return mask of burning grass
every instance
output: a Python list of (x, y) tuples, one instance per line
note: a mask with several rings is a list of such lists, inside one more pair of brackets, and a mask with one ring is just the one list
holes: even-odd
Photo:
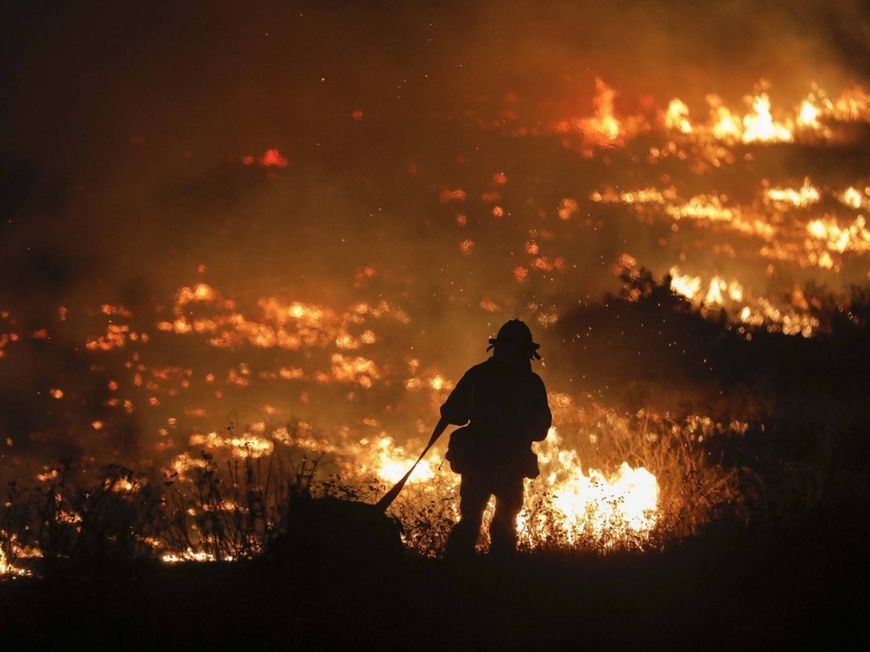
[[(850, 398), (862, 385), (846, 384), (866, 356), (867, 296), (856, 290), (848, 307), (819, 303), (810, 291), (803, 299), (830, 335), (799, 338), (750, 324), (737, 327), (672, 290), (673, 280), (660, 283), (627, 261), (622, 267), (623, 290), (600, 306), (580, 308), (561, 322), (561, 328), (605, 338), (615, 328), (641, 328), (645, 322), (662, 324), (653, 342), (634, 334), (642, 353), (657, 356), (645, 369), (612, 359), (600, 369), (584, 365), (604, 383), (625, 383), (624, 404), (677, 405), (664, 389), (668, 384), (689, 409), (607, 407), (591, 399), (553, 390), (550, 395), (555, 427), (537, 447), (541, 477), (527, 482), (525, 507), (518, 517), (521, 547), (527, 551), (588, 550), (600, 553), (666, 548), (722, 521), (744, 525), (812, 508), (834, 496), (854, 495), (860, 474), (853, 471), (863, 415), (854, 412)], [(399, 444), (375, 419), (367, 424), (377, 435), (325, 435), (301, 421), (271, 423), (261, 420), (215, 432), (191, 432), (186, 447), (149, 472), (111, 464), (96, 472), (71, 463), (40, 469), (31, 482), (9, 481), (0, 514), (0, 546), (6, 576), (66, 563), (149, 558), (166, 562), (243, 560), (261, 556), (281, 530), (294, 499), (327, 496), (372, 503), (412, 464), (419, 440)], [(440, 442), (412, 478), (391, 512), (402, 523), (406, 548), (423, 557), (438, 556), (456, 518), (458, 478), (443, 465), (444, 442)], [(437, 392), (450, 391), (447, 380), (411, 366), (419, 384)], [(843, 379), (792, 376), (793, 366), (840, 370)], [(820, 426), (814, 405), (835, 404), (838, 419)], [(723, 281), (719, 292), (737, 292)]]
[[(355, 647), (372, 647), (370, 630), (400, 630), (404, 647), (496, 618), (476, 648), (658, 645), (654, 632), (682, 630), (690, 648), (733, 627), (734, 615), (752, 613), (764, 638), (733, 634), (734, 646), (767, 642), (812, 621), (807, 594), (831, 584), (844, 596), (867, 505), (868, 293), (868, 252), (870, 100), (857, 56), (857, 31), (833, 29), (855, 12), (825, 7), (824, 20), (768, 21), (780, 11), (755, 11), (735, 30), (740, 2), (723, 12), (707, 7), (645, 37), (661, 11), (634, 5), (617, 10), (618, 29), (584, 7), (580, 30), (560, 18), (529, 43), (540, 17), (505, 30), (500, 17), (524, 15), (518, 7), (429, 16), (397, 31), (407, 12), (353, 12), (335, 29), (331, 11), (245, 12), (269, 22), (260, 29), (225, 30), (223, 19), (169, 21), (157, 11), (169, 48), (152, 38), (144, 13), (120, 31), (126, 57), (94, 57), (67, 28), (45, 30), (47, 15), (30, 21), (73, 57), (44, 57), (46, 77), (28, 91), (26, 77), (44, 66), (26, 57), (13, 65), (22, 90), (8, 105), (13, 123), (3, 160), (4, 280), (0, 310), (0, 576), (45, 578), (4, 583), (2, 599), (34, 586), (58, 593), (0, 605), (22, 632), (41, 617), (66, 638), (96, 595), (94, 577), (119, 567), (136, 581), (104, 583), (94, 630), (103, 631), (125, 599), (136, 613), (129, 628), (176, 641), (165, 629), (200, 627), (197, 608), (220, 646), (229, 630), (280, 621), (281, 647), (340, 630)], [(486, 335), (513, 316), (531, 323), (545, 356), (539, 368), (549, 390), (556, 425), (538, 452), (542, 475), (526, 483), (526, 503), (517, 521), (523, 556), (489, 574), (487, 560), (457, 572), (437, 559), (457, 514), (458, 479), (443, 463), (444, 441), (420, 467), (390, 512), (402, 523), (408, 557), (393, 577), (363, 572), (355, 591), (332, 569), (264, 578), (259, 569), (297, 501), (326, 496), (372, 503), (411, 465), (434, 416), (461, 371), (484, 354)], [(152, 579), (168, 577), (158, 600), (141, 600)], [(97, 80), (83, 102), (65, 80)], [(785, 602), (794, 618), (766, 618)], [(247, 585), (222, 582), (254, 569)], [(749, 77), (764, 64), (773, 84)], [(183, 48), (187, 29), (196, 29), (195, 48)], [(389, 32), (367, 23), (383, 14)], [(167, 57), (139, 57), (155, 47)], [(551, 634), (578, 625), (570, 638)]]
[[(6, 574), (27, 572), (29, 566), (49, 566), (65, 560), (92, 563), (154, 557), (168, 563), (183, 561), (230, 561), (258, 557), (281, 530), (292, 501), (321, 494), (372, 503), (390, 485), (394, 465), (404, 469), (411, 462), (401, 448), (390, 449), (380, 440), (351, 450), (299, 457), (301, 448), (292, 444), (313, 439), (309, 431), (282, 427), (258, 436), (273, 446), (266, 455), (253, 454), (264, 448), (247, 437), (227, 437), (229, 444), (244, 453), (236, 456), (221, 449), (180, 458), (161, 474), (143, 474), (115, 465), (103, 468), (94, 483), (64, 465), (43, 473), (38, 484), (26, 487), (10, 482), (0, 517), (4, 526), (0, 540)], [(644, 414), (627, 417), (598, 407), (589, 411), (575, 409), (562, 428), (578, 434), (572, 443), (554, 430), (539, 449), (542, 477), (527, 483), (526, 506), (517, 520), (524, 550), (585, 548), (605, 552), (628, 547), (661, 546), (675, 537), (687, 536), (710, 517), (713, 508), (736, 503), (733, 475), (707, 463), (702, 447), (705, 433), (727, 429), (706, 419), (681, 424)], [(402, 522), (406, 546), (422, 556), (437, 556), (457, 515), (457, 477), (440, 467), (432, 467), (410, 484), (391, 512)], [(607, 471), (583, 467), (576, 447), (583, 432), (588, 451), (598, 437), (608, 442)]]
[[(410, 466), (427, 424), (473, 349), (466, 337), (512, 315), (532, 322), (543, 345), (556, 427), (538, 448), (542, 475), (529, 483), (518, 524), (524, 549), (657, 549), (696, 533), (721, 516), (744, 521), (781, 491), (767, 477), (785, 473), (741, 452), (778, 428), (813, 439), (784, 415), (793, 403), (841, 405), (853, 396), (867, 322), (866, 292), (847, 287), (866, 280), (868, 196), (862, 153), (870, 118), (867, 93), (857, 86), (830, 96), (815, 85), (799, 102), (784, 106), (764, 82), (737, 104), (709, 94), (701, 106), (673, 96), (667, 104), (636, 103), (598, 79), (591, 109), (554, 110), (523, 101), (508, 119), (475, 123), (473, 110), (461, 122), (482, 143), (473, 157), (463, 148), (469, 134), (442, 121), (450, 151), (444, 160), (417, 156), (395, 188), (371, 170), (371, 186), (405, 199), (411, 232), (389, 211), (371, 211), (372, 226), (388, 236), (384, 250), (350, 239), (359, 254), (337, 256), (330, 243), (359, 228), (319, 218), (310, 220), (313, 258), (302, 255), (283, 288), (254, 283), (256, 260), (238, 258), (246, 277), (237, 285), (219, 264), (186, 261), (195, 278), (166, 275), (168, 285), (138, 299), (135, 292), (50, 306), (45, 316), (19, 305), (0, 311), (0, 350), (8, 398), (0, 412), (5, 472), (16, 479), (3, 508), (2, 564), (8, 571), (41, 554), (45, 560), (108, 556), (160, 558), (167, 562), (244, 559), (263, 554), (295, 495), (332, 495), (372, 501)], [(437, 555), (457, 514), (457, 477), (443, 466), (443, 444), (419, 468), (393, 510), (405, 526), (405, 545), (424, 556)], [(229, 156), (226, 174), (268, 172), (268, 183), (291, 192), (296, 159), (272, 147), (261, 156)], [(826, 369), (842, 398), (819, 386), (807, 391), (803, 377)], [(40, 369), (32, 387), (20, 390), (16, 372)], [(283, 235), (284, 221), (270, 223), (264, 208), (264, 228)], [(794, 476), (804, 481), (813, 474), (796, 464)], [(640, 261), (667, 276), (659, 283)], [(56, 458), (71, 460), (65, 465), (44, 467)], [(311, 273), (311, 288), (296, 282)], [(405, 239), (416, 242), (404, 259)], [(386, 167), (394, 179), (398, 158)]]

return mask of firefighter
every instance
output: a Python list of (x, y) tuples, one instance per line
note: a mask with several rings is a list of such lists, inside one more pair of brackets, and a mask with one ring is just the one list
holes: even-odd
[(445, 556), (455, 558), (473, 555), (485, 508), (491, 495), (496, 497), (496, 509), (490, 528), (491, 554), (504, 555), (514, 552), (516, 545), (516, 520), (523, 503), (524, 478), (535, 478), (539, 473), (536, 456), (531, 449), (532, 442), (544, 440), (552, 421), (544, 383), (531, 367), (531, 359), (540, 360), (538, 348), (526, 323), (516, 319), (505, 323), (487, 349), (494, 351), (490, 358), (468, 370), (456, 386), (441, 409), (442, 422), (463, 426), (451, 434), (447, 457), (453, 471), (461, 474), (460, 499), (460, 519), (451, 532), (445, 548)]

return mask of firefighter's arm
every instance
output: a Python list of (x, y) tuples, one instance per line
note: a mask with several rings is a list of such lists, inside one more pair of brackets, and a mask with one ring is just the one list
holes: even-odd
[(541, 441), (545, 439), (552, 424), (552, 415), (549, 406), (545, 387), (542, 380), (537, 376), (535, 376), (537, 382), (535, 384), (533, 408), (533, 422), (530, 429), (533, 441)]
[(465, 425), (471, 420), (471, 384), (466, 373), (460, 380), (440, 409), (441, 419), (449, 424), (458, 425)]

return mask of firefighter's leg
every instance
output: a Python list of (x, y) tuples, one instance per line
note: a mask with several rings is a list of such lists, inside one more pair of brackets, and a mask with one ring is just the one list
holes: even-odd
[(509, 479), (502, 483), (495, 495), (496, 499), (496, 510), (490, 527), (491, 543), (491, 554), (496, 555), (509, 555), (515, 551), (517, 539), (516, 526), (516, 519), (522, 508), (524, 487), (523, 477)]
[(447, 541), (444, 552), (445, 557), (467, 557), (473, 555), (480, 529), (482, 518), (490, 493), (488, 486), (477, 477), (463, 474), (461, 482), (460, 491), (460, 521), (455, 524)]

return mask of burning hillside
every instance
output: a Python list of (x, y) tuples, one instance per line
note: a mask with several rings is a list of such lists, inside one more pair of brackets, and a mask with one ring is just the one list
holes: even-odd
[[(524, 546), (642, 547), (690, 534), (726, 507), (743, 518), (748, 474), (734, 442), (763, 435), (784, 409), (777, 384), (735, 363), (747, 351), (804, 351), (868, 327), (860, 300), (869, 283), (870, 99), (861, 70), (769, 70), (749, 64), (726, 82), (693, 69), (663, 80), (599, 59), (597, 68), (575, 56), (525, 42), (521, 49), (552, 73), (552, 88), (523, 73), (488, 76), (500, 63), (476, 49), (403, 63), (367, 49), (366, 61), (383, 66), (368, 87), (329, 51), (309, 67), (296, 57), (275, 75), (293, 79), (293, 93), (277, 89), (264, 110), (263, 88), (281, 88), (261, 70), (250, 84), (228, 63), (236, 87), (206, 74), (221, 93), (187, 84), (199, 76), (185, 69), (175, 81), (197, 99), (158, 107), (123, 80), (118, 106), (69, 109), (113, 119), (87, 129), (90, 139), (52, 157), (23, 138), (10, 136), (3, 164), (9, 178), (0, 315), (0, 475), (15, 484), (5, 505), (10, 514), (25, 501), (14, 487), (32, 486), (72, 541), (95, 496), (115, 504), (146, 504), (176, 529), (141, 526), (132, 544), (167, 561), (233, 559), (260, 553), (280, 519), (280, 501), (300, 474), (315, 493), (348, 492), (373, 500), (409, 468), (461, 371), (484, 357), (486, 340), (507, 318), (524, 318), (542, 344), (541, 374), (549, 387), (555, 427), (538, 449), (542, 477), (528, 482), (519, 527)], [(444, 442), (420, 465), (396, 510), (407, 527), (406, 544), (432, 555), (457, 514), (457, 477), (443, 464)], [(23, 516), (15, 533), (10, 516), (1, 534), (0, 573), (45, 548), (66, 555), (56, 539), (48, 546)], [(323, 39), (305, 21), (323, 20), (346, 37), (340, 49), (362, 37), (333, 17), (300, 12), (282, 22), (302, 44)], [(273, 62), (272, 33), (261, 29), (267, 44), (238, 51)], [(137, 79), (154, 81), (156, 73), (136, 59)], [(202, 487), (222, 485), (220, 497), (202, 498)], [(438, 527), (415, 520), (424, 507)], [(237, 117), (245, 126), (226, 131)]]

